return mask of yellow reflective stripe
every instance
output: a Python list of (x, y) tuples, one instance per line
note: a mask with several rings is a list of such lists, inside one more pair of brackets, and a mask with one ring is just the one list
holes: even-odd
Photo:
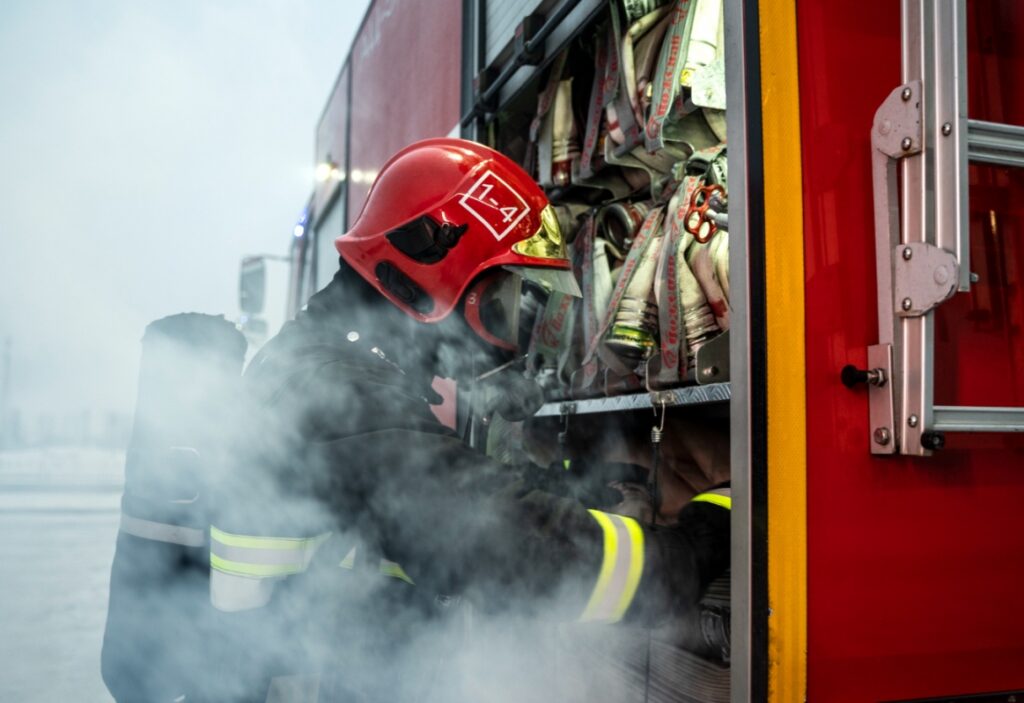
[(604, 547), (602, 564), (595, 587), (580, 619), (585, 622), (596, 619), (598, 609), (604, 600), (614, 571), (617, 555), (617, 531), (606, 514), (595, 509), (588, 510), (602, 528), (604, 540)]
[(355, 566), (355, 560), (357, 553), (357, 547), (353, 547), (346, 555), (339, 564), (340, 569), (341, 568), (352, 570)]
[(632, 601), (638, 587), (643, 569), (643, 531), (639, 524), (631, 518), (606, 513), (591, 509), (590, 512), (603, 531), (604, 551), (602, 563), (596, 584), (580, 619), (582, 621), (613, 623), (621, 620)]
[(625, 586), (615, 611), (615, 621), (621, 620), (631, 603), (639, 585), (643, 569), (644, 553), (643, 547), (644, 543), (643, 531), (639, 524), (636, 520), (625, 517), (619, 517), (625, 524), (629, 534), (630, 544), (630, 563)]
[(240, 535), (225, 532), (211, 525), (210, 530), (212, 539), (229, 546), (258, 549), (303, 550), (316, 541), (321, 540), (323, 536), (310, 538), (271, 537)]
[(383, 559), (379, 563), (379, 570), (382, 575), (393, 578), (399, 579), (406, 582), (411, 585), (415, 585), (414, 581), (410, 578), (404, 570), (398, 563)]
[(703, 493), (694, 497), (691, 502), (705, 502), (714, 504), (731, 511), (732, 504), (731, 501), (731, 496), (722, 495), (715, 493)]
[(301, 572), (305, 567), (301, 564), (254, 564), (229, 560), (210, 553), (210, 565), (214, 569), (225, 573), (264, 578), (289, 575)]

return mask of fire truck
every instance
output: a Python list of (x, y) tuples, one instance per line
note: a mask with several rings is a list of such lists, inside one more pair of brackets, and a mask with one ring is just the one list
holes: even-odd
[[(1024, 700), (1024, 375), (1024, 177), (1024, 95), (1016, 79), (1024, 77), (1024, 4), (1011, 0), (884, 0), (868, 4), (803, 0), (373, 0), (315, 130), (316, 183), (290, 238), (288, 316), (329, 281), (338, 264), (334, 241), (355, 220), (378, 170), (390, 155), (418, 138), (451, 135), (488, 143), (528, 166), (573, 220), (648, 199), (634, 223), (647, 222), (651, 203), (682, 210), (681, 228), (721, 239), (717, 282), (727, 293), (729, 320), (691, 346), (692, 358), (670, 383), (651, 383), (651, 356), (665, 358), (665, 329), (649, 343), (630, 336), (645, 365), (589, 385), (557, 382), (535, 421), (555, 435), (588, 424), (611, 423), (647, 432), (652, 417), (697, 414), (729, 418), (732, 480), (731, 664), (725, 669), (732, 701), (1009, 701)], [(715, 149), (683, 196), (664, 205), (673, 174), (686, 181), (706, 137)], [(700, 118), (703, 134), (669, 143), (666, 117), (672, 113)], [(616, 243), (636, 248), (642, 234), (631, 230)], [(727, 166), (728, 175), (714, 176), (708, 161)]]

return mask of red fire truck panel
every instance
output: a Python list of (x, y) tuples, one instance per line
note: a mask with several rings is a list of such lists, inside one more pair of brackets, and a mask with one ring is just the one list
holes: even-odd
[(377, 0), (372, 5), (352, 49), (352, 90), (351, 107), (352, 133), (348, 196), (350, 224), (357, 217), (376, 172), (392, 154), (415, 140), (449, 134), (459, 121), (462, 29), (462, 3), (458, 0), (436, 0), (429, 2), (411, 2), (407, 0)]
[[(1024, 688), (1024, 611), (1019, 594), (1024, 577), (1024, 530), (1020, 528), (1024, 489), (1024, 436), (1005, 434), (950, 434), (946, 448), (929, 458), (874, 457), (869, 452), (867, 396), (863, 389), (849, 390), (838, 382), (843, 364), (866, 365), (865, 348), (877, 341), (875, 254), (869, 132), (876, 107), (900, 82), (899, 3), (865, 6), (847, 3), (798, 2), (806, 291), (808, 582), (808, 701), (899, 700)], [(1021, 276), (1023, 180), (1009, 168), (971, 167), (972, 270), (979, 274), (978, 285), (940, 308), (936, 325), (936, 404), (1024, 405)], [(969, 4), (970, 116), (1024, 124), (1019, 84), (1021, 50), (1008, 43), (1000, 27), (1021, 25), (1023, 8), (1006, 2)]]

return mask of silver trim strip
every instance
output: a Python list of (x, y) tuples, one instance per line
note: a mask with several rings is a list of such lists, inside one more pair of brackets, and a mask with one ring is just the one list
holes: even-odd
[(924, 131), (926, 148), (924, 158), (928, 161), (934, 190), (928, 207), (934, 209), (934, 244), (955, 253), (960, 265), (958, 289), (965, 292), (970, 290), (970, 278), (967, 167), (966, 24), (966, 3), (961, 0), (928, 1), (922, 8), (922, 40), (924, 47), (921, 78), (925, 86), (924, 97), (926, 105)]
[(750, 302), (748, 248), (748, 173), (746, 143), (748, 112), (745, 87), (747, 60), (745, 53), (744, 0), (724, 0), (727, 112), (730, 213), (730, 296), (732, 304), (730, 331), (730, 388), (731, 486), (733, 493), (733, 508), (731, 512), (731, 702), (744, 703), (751, 700), (752, 679), (752, 510), (750, 412), (749, 306)]
[(120, 531), (139, 538), (190, 547), (202, 547), (205, 542), (205, 530), (146, 520), (121, 513)]
[(1024, 127), (970, 119), (967, 123), (968, 158), (970, 162), (992, 164), (1013, 167), (1024, 167)]
[(668, 407), (728, 402), (732, 394), (729, 382), (697, 386), (687, 386), (648, 393), (644, 392), (625, 395), (587, 399), (552, 402), (544, 404), (534, 416), (547, 417), (574, 414), (585, 414), (647, 409), (664, 405)]
[(931, 428), (938, 431), (973, 432), (1024, 432), (1024, 408), (1008, 407), (960, 406), (935, 406), (933, 414), (933, 424)]

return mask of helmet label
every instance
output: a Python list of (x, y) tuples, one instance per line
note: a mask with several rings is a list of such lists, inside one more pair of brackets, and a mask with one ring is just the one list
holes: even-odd
[(529, 207), (525, 200), (505, 181), (492, 171), (487, 170), (459, 200), (460, 205), (484, 225), (499, 242), (529, 213)]

